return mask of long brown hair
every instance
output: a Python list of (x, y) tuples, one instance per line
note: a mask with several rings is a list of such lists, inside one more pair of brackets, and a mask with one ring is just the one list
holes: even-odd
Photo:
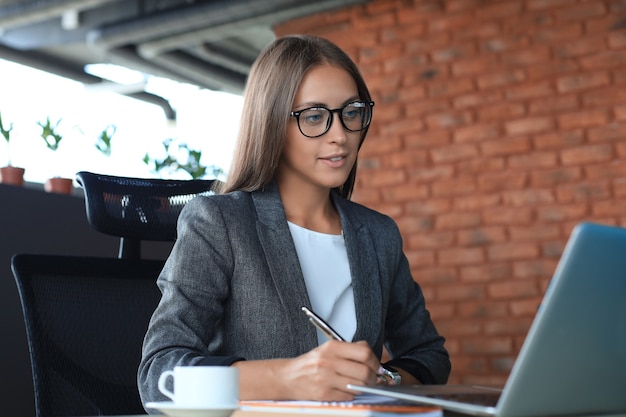
[[(274, 179), (284, 148), (289, 117), (296, 93), (304, 76), (311, 68), (324, 64), (329, 64), (346, 70), (355, 81), (360, 100), (371, 101), (370, 93), (356, 65), (343, 50), (326, 39), (305, 35), (292, 35), (277, 39), (263, 50), (251, 68), (244, 95), (244, 100), (239, 132), (230, 171), (226, 182), (220, 192), (228, 192), (237, 190), (248, 191), (255, 191), (262, 188)], [(356, 161), (346, 181), (337, 191), (346, 198), (350, 198), (355, 182), (357, 164)], [(360, 147), (367, 133), (367, 128), (361, 132)]]

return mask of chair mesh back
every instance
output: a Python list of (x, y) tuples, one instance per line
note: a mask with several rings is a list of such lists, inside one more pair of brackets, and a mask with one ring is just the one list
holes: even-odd
[(150, 317), (159, 301), (161, 293), (155, 283), (164, 261), (148, 260), (134, 260), (42, 255), (15, 255), (11, 261), (22, 304), (31, 359), (35, 392), (35, 405), (38, 417), (145, 414), (137, 388), (137, 371), (141, 356), (141, 347)]
[(84, 189), (88, 222), (95, 230), (110, 235), (141, 240), (164, 241), (172, 241), (176, 239), (176, 223), (180, 212), (186, 203), (199, 194), (213, 194), (212, 188), (215, 184), (215, 180), (172, 180), (117, 177), (81, 171), (77, 175), (77, 180)]

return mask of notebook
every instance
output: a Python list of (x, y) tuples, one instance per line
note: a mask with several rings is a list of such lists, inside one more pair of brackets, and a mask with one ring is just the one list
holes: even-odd
[[(626, 229), (590, 223), (581, 223), (574, 228), (525, 340), (504, 387), (493, 405), (478, 405), (455, 399), (459, 395), (467, 398), (490, 393), (488, 388), (443, 385), (435, 386), (347, 386), (354, 390), (439, 406), (445, 409), (465, 414), (504, 417), (522, 417), (564, 415), (626, 414)], [(467, 388), (475, 394), (465, 392)]]

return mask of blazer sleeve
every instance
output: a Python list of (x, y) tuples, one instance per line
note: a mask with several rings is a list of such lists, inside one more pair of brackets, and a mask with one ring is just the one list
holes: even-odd
[(391, 276), (389, 300), (385, 325), (385, 345), (392, 359), (388, 363), (391, 367), (396, 366), (409, 372), (421, 382), (425, 384), (443, 384), (447, 382), (451, 369), (451, 365), (448, 353), (444, 346), (445, 339), (438, 333), (427, 309), (423, 293), (419, 285), (414, 279), (411, 273), (408, 261), (402, 249), (402, 238), (395, 222), (389, 218), (386, 236), (387, 241), (381, 245), (389, 258), (394, 260), (387, 265)]
[(181, 213), (178, 224), (178, 237), (159, 277), (157, 283), (162, 293), (162, 298), (151, 319), (144, 341), (141, 361), (138, 372), (138, 385), (143, 403), (166, 400), (156, 386), (161, 373), (176, 366), (203, 365), (229, 365), (242, 358), (231, 356), (214, 356), (209, 354), (209, 345), (216, 336), (218, 322), (223, 313), (224, 303), (230, 292), (229, 278), (233, 268), (233, 259), (228, 243), (228, 230), (218, 209), (202, 196), (187, 204)]

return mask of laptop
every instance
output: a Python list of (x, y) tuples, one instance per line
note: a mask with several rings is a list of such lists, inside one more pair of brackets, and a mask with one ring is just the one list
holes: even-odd
[[(365, 386), (347, 385), (353, 390), (438, 406), (450, 411), (481, 416), (515, 417), (617, 414), (626, 415), (626, 229), (590, 223), (581, 223), (574, 228), (525, 340), (503, 389), (496, 390), (486, 387), (469, 387), (462, 385), (433, 385)], [(470, 404), (468, 398), (483, 397), (490, 393), (497, 397), (494, 404)]]

